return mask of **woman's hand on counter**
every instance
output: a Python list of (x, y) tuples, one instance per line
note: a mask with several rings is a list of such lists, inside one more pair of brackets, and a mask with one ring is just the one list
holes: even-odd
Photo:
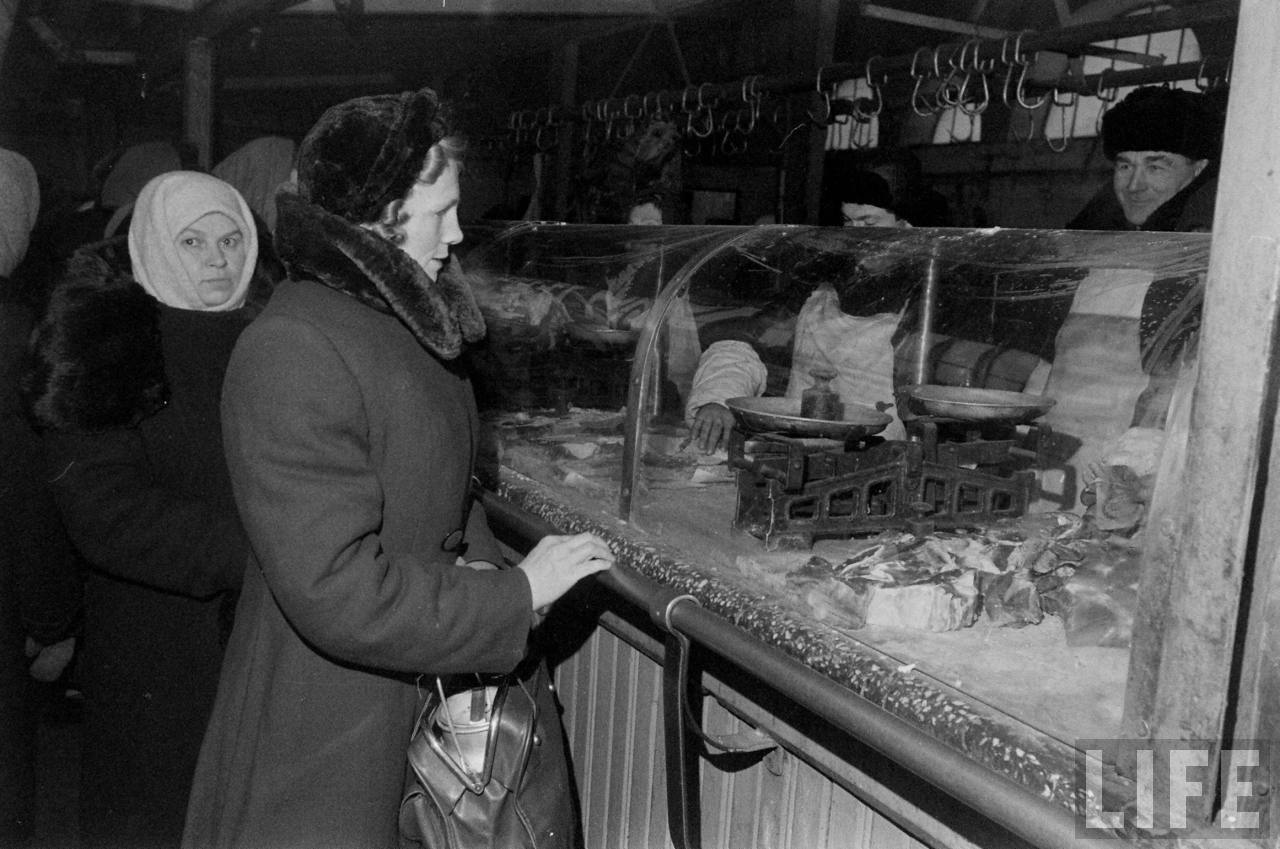
[(695, 414), (691, 428), (691, 437), (695, 444), (706, 454), (714, 453), (722, 444), (727, 442), (728, 434), (734, 423), (733, 415), (726, 406), (713, 402), (702, 405)]
[(595, 534), (583, 533), (571, 536), (549, 535), (540, 540), (517, 567), (525, 572), (530, 585), (533, 609), (538, 610), (556, 601), (584, 577), (611, 568), (614, 561), (614, 555), (606, 542)]

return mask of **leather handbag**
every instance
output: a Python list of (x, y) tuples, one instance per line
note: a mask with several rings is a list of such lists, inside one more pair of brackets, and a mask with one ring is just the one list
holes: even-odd
[(401, 835), (433, 849), (572, 849), (577, 843), (578, 823), (559, 715), (545, 662), (539, 661), (527, 675), (516, 673), (481, 681), (493, 696), (480, 742), (466, 742), (450, 719), (440, 678), (420, 709), (408, 750), (408, 783), (400, 810)]

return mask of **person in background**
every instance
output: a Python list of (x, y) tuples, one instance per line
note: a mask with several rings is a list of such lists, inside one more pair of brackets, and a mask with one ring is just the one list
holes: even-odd
[(218, 395), (233, 344), (270, 288), (255, 272), (259, 244), (247, 203), (229, 184), (203, 173), (175, 171), (150, 179), (138, 196), (127, 236), (84, 247), (72, 257), (33, 336), (24, 392), (29, 414), (42, 431), (53, 495), (72, 540), (91, 566), (85, 590), (84, 650), (80, 662), (85, 701), (80, 797), (81, 844), (84, 848), (177, 846), (200, 741), (212, 705), (235, 594), (248, 561), (248, 543), (235, 510), (220, 441)]
[(100, 238), (108, 238), (127, 232), (128, 220), (141, 189), (153, 178), (167, 172), (190, 168), (194, 165), (192, 151), (187, 151), (186, 157), (179, 146), (163, 140), (136, 143), (123, 150), (104, 177), (98, 205), (111, 213)]
[[(700, 357), (685, 407), (693, 443), (706, 453), (712, 453), (725, 445), (735, 419), (725, 403), (729, 398), (759, 396), (765, 392), (769, 372), (752, 343), (741, 339), (721, 339), (710, 344)], [(801, 309), (796, 321), (797, 343), (818, 340), (807, 332), (818, 322), (829, 324), (828, 318), (852, 324), (846, 330), (859, 332), (849, 343), (867, 347), (864, 374), (880, 376), (864, 385), (860, 377), (858, 385), (836, 386), (850, 403), (873, 403), (894, 397), (885, 391), (886, 380), (891, 391), (892, 349), (887, 345), (897, 326), (903, 300), (892, 296), (893, 308), (886, 307), (880, 298), (873, 310), (865, 315), (843, 317), (839, 296), (829, 280), (821, 284)], [(824, 218), (843, 227), (877, 227), (900, 228), (912, 226), (893, 212), (895, 205), (887, 182), (874, 172), (857, 170), (849, 172), (840, 171), (825, 191)], [(883, 279), (885, 269), (875, 269), (865, 261), (859, 265), (858, 277)], [(792, 375), (788, 393), (797, 395), (806, 387)], [(869, 390), (875, 397), (859, 400)]]
[(830, 189), (831, 196), (835, 204), (838, 217), (824, 222), (835, 226), (852, 227), (908, 227), (912, 225), (895, 212), (897, 208), (888, 183), (884, 178), (872, 171), (856, 170), (838, 179)]
[(236, 188), (243, 196), (268, 233), (274, 233), (276, 222), (276, 194), (278, 189), (290, 180), (296, 149), (295, 143), (290, 139), (278, 136), (263, 136), (249, 142), (226, 157), (211, 170), (213, 174)]
[(16, 152), (0, 149), (0, 470), (0, 647), (0, 846), (25, 848), (31, 839), (35, 813), (37, 716), (36, 681), (51, 682), (59, 677), (73, 656), (81, 597), (81, 579), (76, 560), (56, 514), (41, 459), (39, 437), (24, 418), (19, 401), (19, 378), (27, 337), (33, 325), (38, 298), (14, 280), (27, 248), (40, 203), (36, 172), (28, 160)]
[(663, 213), (655, 200), (645, 200), (636, 203), (629, 208), (627, 223), (633, 225), (661, 225), (663, 221)]
[(1104, 154), (1114, 163), (1111, 185), (1103, 187), (1067, 225), (1067, 229), (1209, 232), (1212, 225), (1217, 186), (1216, 176), (1222, 130), (1222, 117), (1216, 104), (1207, 94), (1157, 86), (1137, 88), (1103, 116), (1102, 137)]
[[(235, 494), (254, 551), (190, 801), (184, 845), (198, 848), (295, 846), (396, 847), (409, 737), (430, 675), (510, 672), (524, 660), (537, 611), (553, 602), (584, 576), (610, 567), (614, 557), (604, 540), (590, 534), (545, 537), (516, 568), (507, 569), (480, 504), (471, 497), (479, 421), (469, 380), (456, 362), (465, 345), (483, 338), (485, 325), (467, 282), (449, 269), (451, 248), (463, 238), (458, 224), (460, 145), (434, 92), (425, 90), (350, 100), (327, 109), (299, 146), (296, 192), (278, 196), (277, 248), (291, 275), (237, 346), (226, 379), (223, 404), (224, 441)], [(560, 734), (542, 738), (543, 757), (564, 759)], [(545, 717), (558, 716), (552, 693), (544, 685), (535, 691)], [(557, 833), (552, 846), (573, 836)], [(570, 787), (566, 760), (562, 787)]]

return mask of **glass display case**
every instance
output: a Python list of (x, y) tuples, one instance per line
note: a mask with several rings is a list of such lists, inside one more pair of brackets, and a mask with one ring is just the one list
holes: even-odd
[(879, 665), (1064, 743), (1119, 735), (1147, 512), (1162, 487), (1174, 487), (1192, 380), (1210, 237), (1202, 234), (883, 228), (610, 226), (522, 223), (471, 234), (463, 262), (489, 326), (489, 338), (470, 355), (487, 434), (486, 475), (534, 481), (570, 510), (624, 528), (743, 602), (852, 640)]

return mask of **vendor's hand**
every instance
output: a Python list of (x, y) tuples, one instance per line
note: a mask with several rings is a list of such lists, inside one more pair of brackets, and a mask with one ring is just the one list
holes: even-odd
[(691, 428), (691, 437), (695, 444), (706, 454), (713, 453), (727, 442), (729, 432), (735, 422), (733, 416), (726, 406), (714, 402), (702, 405), (696, 412)]
[(544, 608), (559, 599), (583, 577), (611, 568), (615, 557), (606, 542), (595, 534), (584, 533), (570, 536), (549, 535), (540, 540), (518, 566), (525, 573), (530, 585), (534, 611)]

